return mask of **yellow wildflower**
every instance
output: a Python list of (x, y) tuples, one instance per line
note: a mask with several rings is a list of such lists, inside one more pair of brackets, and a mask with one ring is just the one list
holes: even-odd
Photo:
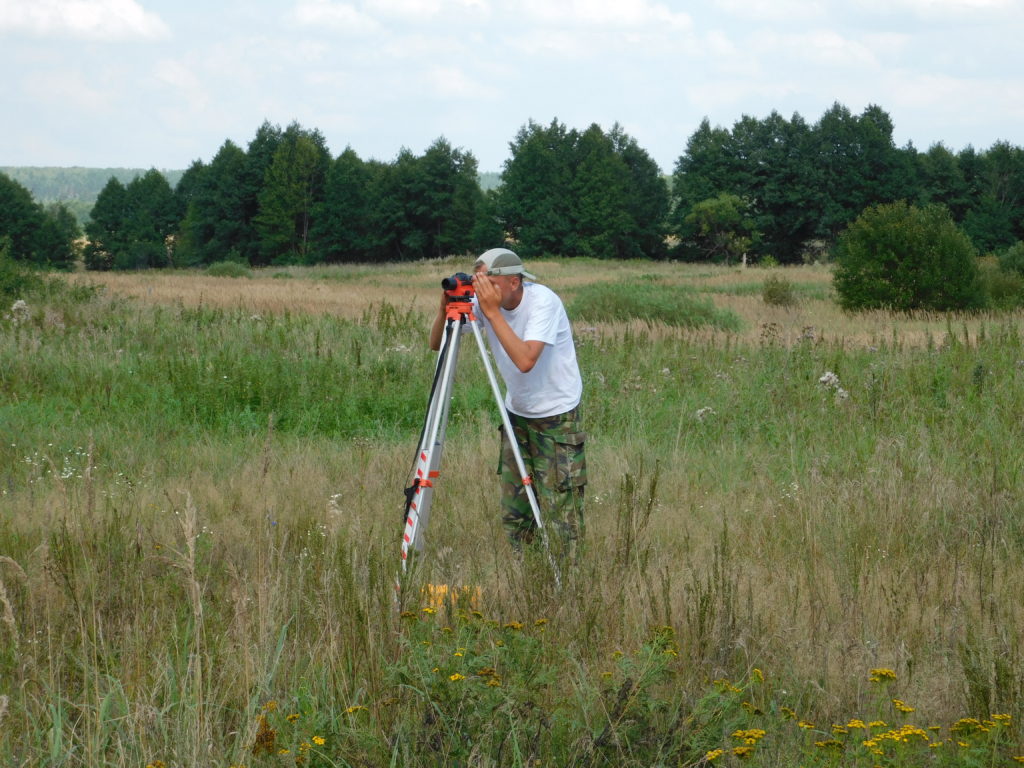
[(766, 731), (761, 729), (740, 729), (732, 732), (732, 738), (736, 740), (743, 741), (748, 744), (752, 743), (756, 743), (766, 735)]
[(992, 720), (1001, 725), (1008, 725), (1011, 723), (1012, 717), (1010, 714), (992, 714)]
[(806, 729), (812, 729), (815, 727), (813, 723), (801, 719), (798, 723), (798, 727)]
[(717, 749), (709, 751), (705, 754), (705, 760), (711, 762), (722, 756), (724, 753), (724, 749)]
[(833, 734), (840, 735), (844, 735), (850, 733), (848, 728), (838, 724), (833, 724), (831, 728)]
[(1022, 756), (1012, 756), (1011, 759), (1016, 762), (1024, 764), (1024, 755), (1020, 755)]
[(297, 713), (292, 713), (286, 716), (286, 720), (292, 723), (296, 722), (301, 716)]
[(871, 670), (869, 680), (878, 683), (896, 680), (897, 676), (894, 670), (886, 668), (876, 668)]
[(354, 705), (350, 706), (345, 710), (346, 714), (352, 715), (360, 711), (363, 711), (367, 709), (366, 706), (360, 705)]
[(908, 706), (903, 700), (899, 699), (892, 699), (893, 707), (898, 711), (902, 713), (911, 713), (916, 710), (912, 707)]
[(854, 728), (867, 729), (867, 726), (863, 720), (859, 719), (851, 719), (847, 724), (847, 728)]
[(449, 676), (449, 680), (453, 682), (457, 682), (465, 679), (464, 675), (456, 673)]
[(501, 679), (495, 676), (490, 678), (486, 684), (490, 687), (502, 687)]
[(548, 623), (548, 619), (544, 618), (538, 618), (534, 623), (534, 625), (539, 627), (544, 625)]
[(509, 621), (504, 626), (505, 629), (510, 629), (516, 631), (522, 630), (523, 626), (522, 622), (514, 621)]
[(429, 615), (432, 615), (436, 613), (436, 609), (431, 607), (425, 607), (421, 609), (423, 613), (425, 613)]
[(765, 678), (763, 673), (761, 669), (757, 668), (753, 668), (751, 676), (752, 679), (759, 683), (763, 683)]
[(274, 700), (269, 700), (264, 704), (263, 709), (266, 711), (275, 711), (277, 708), (277, 702)]
[(834, 739), (827, 739), (829, 740), (817, 741), (815, 742), (815, 746), (819, 748), (826, 749), (832, 748), (833, 749), (843, 749), (844, 745), (841, 741)]
[(323, 746), (326, 742), (325, 738), (321, 736), (314, 736), (312, 739), (313, 743), (318, 746)]
[(868, 723), (868, 727), (870, 728), (883, 727), (887, 727), (887, 722), (880, 720), (875, 720)]
[(740, 759), (747, 759), (753, 754), (754, 748), (753, 746), (737, 746), (732, 749), (733, 755)]
[(798, 718), (794, 709), (784, 706), (780, 708), (782, 714), (786, 719), (790, 719), (794, 720)]

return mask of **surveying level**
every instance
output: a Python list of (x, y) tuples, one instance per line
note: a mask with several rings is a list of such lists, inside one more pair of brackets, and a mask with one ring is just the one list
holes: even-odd
[(406, 499), (401, 555), (403, 575), (413, 552), (421, 552), (428, 523), (435, 481), (438, 477), (451, 401), (452, 385), (463, 327), (468, 324), (473, 331), (523, 485), (557, 585), (561, 586), (560, 574), (551, 553), (535, 492), (520, 451), (477, 319), (473, 312), (474, 289), (471, 276), (462, 272), (442, 280), (442, 287), (447, 298), (445, 326), (436, 364), (426, 416), (415, 460), (411, 484), (405, 491)]

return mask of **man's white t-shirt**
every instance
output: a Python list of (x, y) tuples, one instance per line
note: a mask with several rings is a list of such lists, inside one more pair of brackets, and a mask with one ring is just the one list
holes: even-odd
[(493, 356), (507, 388), (505, 403), (507, 409), (516, 414), (528, 418), (541, 418), (568, 412), (580, 403), (582, 392), (582, 380), (577, 362), (570, 323), (562, 301), (552, 290), (541, 284), (524, 282), (523, 299), (514, 310), (499, 309), (515, 334), (524, 341), (542, 341), (545, 346), (533, 368), (528, 373), (521, 372), (509, 357), (474, 299), (474, 310), (482, 325), (487, 331)]

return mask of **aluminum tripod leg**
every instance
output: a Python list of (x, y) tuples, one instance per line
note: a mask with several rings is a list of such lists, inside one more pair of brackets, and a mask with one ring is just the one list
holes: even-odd
[(416, 552), (422, 551), (424, 534), (428, 522), (433, 493), (433, 482), (438, 477), (451, 401), (451, 386), (456, 365), (461, 334), (453, 319), (448, 319), (445, 334), (435, 370), (435, 379), (417, 455), (412, 488), (408, 490), (405, 525), (401, 552), (403, 573), (406, 569), (411, 547)]
[(483, 363), (496, 401), (506, 435), (513, 452), (518, 472), (531, 508), (536, 526), (540, 533), (545, 550), (557, 587), (561, 588), (561, 578), (559, 568), (551, 552), (547, 530), (544, 526), (531, 476), (527, 473), (520, 449), (492, 366), (478, 323), (474, 318), (469, 320), (478, 345)]
[(448, 317), (435, 372), (435, 379), (417, 455), (412, 486), (407, 491), (406, 517), (402, 545), (402, 568), (405, 573), (411, 551), (422, 551), (424, 534), (428, 522), (433, 493), (433, 482), (438, 477), (451, 401), (451, 388), (458, 354), (462, 324), (470, 322), (509, 442), (513, 452), (517, 468), (548, 558), (557, 587), (561, 587), (560, 572), (552, 554), (535, 492), (520, 451), (479, 325), (470, 310), (459, 315), (457, 325), (454, 317)]

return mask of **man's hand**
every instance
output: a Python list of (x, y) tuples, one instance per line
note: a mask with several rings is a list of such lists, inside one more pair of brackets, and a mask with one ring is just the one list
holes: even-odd
[(478, 303), (482, 312), (487, 318), (491, 319), (499, 312), (502, 296), (499, 289), (486, 274), (480, 272), (473, 275), (473, 281)]

